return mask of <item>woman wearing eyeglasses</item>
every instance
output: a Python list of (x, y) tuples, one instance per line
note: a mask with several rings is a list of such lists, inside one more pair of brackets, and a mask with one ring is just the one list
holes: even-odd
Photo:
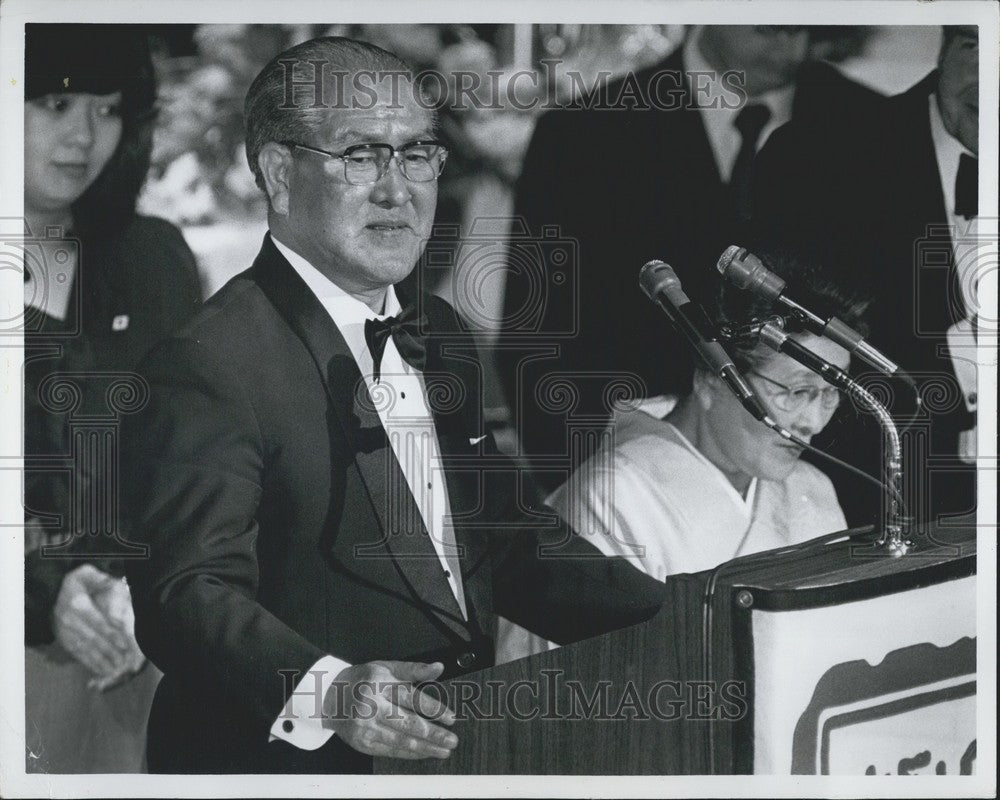
[[(797, 543), (848, 527), (831, 482), (819, 469), (800, 460), (802, 450), (750, 416), (723, 381), (706, 369), (696, 368), (690, 393), (676, 400), (660, 398), (615, 416), (612, 444), (588, 460), (547, 500), (575, 529), (608, 555), (630, 557), (639, 568), (661, 580), (671, 574), (704, 571), (740, 556)], [(776, 422), (808, 441), (824, 429), (842, 402), (840, 394), (815, 374), (788, 357), (761, 345), (727, 349)], [(849, 296), (813, 271), (792, 263), (767, 260), (769, 268), (812, 292), (815, 303), (856, 329), (865, 330), (860, 317), (868, 303)], [(714, 315), (717, 323), (737, 326), (772, 313), (769, 307), (748, 294), (727, 285), (721, 289)], [(498, 636), (498, 664), (554, 646), (505, 621)], [(846, 370), (850, 361), (848, 352), (837, 344), (791, 327), (792, 337), (832, 364)]]
[[(739, 556), (792, 544), (847, 527), (831, 482), (819, 469), (800, 460), (802, 450), (753, 418), (716, 374), (696, 367), (690, 391), (662, 416), (641, 408), (621, 416), (615, 428), (612, 451), (597, 454), (549, 498), (553, 506), (606, 553), (631, 557), (647, 572), (661, 579), (671, 574), (708, 569)], [(838, 391), (788, 356), (754, 344), (729, 349), (737, 365), (777, 423), (808, 441), (824, 429), (842, 401)], [(865, 304), (848, 296), (816, 273), (789, 263), (770, 264), (770, 268), (813, 290), (814, 302), (854, 327), (863, 327), (860, 317)], [(745, 292), (727, 286), (722, 289), (715, 315), (718, 322), (738, 325), (766, 316), (771, 310)], [(849, 352), (829, 340), (789, 327), (792, 337), (835, 366), (849, 368)]]

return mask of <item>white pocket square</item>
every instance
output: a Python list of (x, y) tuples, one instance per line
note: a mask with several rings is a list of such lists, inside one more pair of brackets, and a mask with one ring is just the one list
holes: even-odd
[(481, 442), (486, 439), (487, 435), (484, 435), (476, 437), (470, 437), (469, 442), (469, 446), (473, 446)]

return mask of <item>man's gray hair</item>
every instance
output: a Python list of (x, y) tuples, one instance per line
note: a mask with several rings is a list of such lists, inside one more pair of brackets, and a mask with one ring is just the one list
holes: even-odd
[[(330, 36), (312, 39), (279, 53), (257, 75), (247, 93), (244, 106), (247, 161), (259, 188), (266, 190), (258, 159), (262, 147), (269, 142), (289, 141), (311, 143), (313, 134), (328, 122), (331, 111), (347, 102), (344, 91), (350, 91), (352, 75), (365, 72), (375, 74), (404, 75), (390, 84), (402, 91), (413, 91), (415, 75), (409, 65), (393, 53), (368, 43), (347, 38)], [(429, 108), (434, 124), (437, 120), (435, 111)]]

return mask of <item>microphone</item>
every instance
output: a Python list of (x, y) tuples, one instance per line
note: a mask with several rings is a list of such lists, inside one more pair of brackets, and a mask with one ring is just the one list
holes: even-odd
[(828, 383), (848, 393), (852, 392), (856, 384), (845, 371), (825, 360), (789, 336), (780, 325), (771, 321), (767, 321), (761, 327), (759, 333), (759, 340), (774, 351), (788, 355), (801, 364), (822, 377)]
[(751, 414), (785, 439), (875, 484), (891, 496), (890, 529), (898, 528), (899, 511), (901, 507), (898, 435), (890, 417), (878, 402), (840, 369), (822, 359), (787, 336), (781, 328), (772, 323), (765, 324), (760, 331), (760, 339), (777, 351), (787, 353), (805, 365), (817, 369), (829, 382), (851, 392), (879, 417), (890, 440), (892, 455), (889, 462), (891, 481), (886, 483), (814, 446), (780, 425), (764, 411), (753, 390), (739, 373), (719, 342), (714, 328), (702, 309), (691, 301), (683, 291), (679, 280), (671, 267), (663, 262), (654, 260), (644, 265), (640, 272), (640, 285), (647, 296), (661, 307), (675, 325), (684, 333), (701, 357), (726, 383)]
[(726, 383), (747, 410), (756, 418), (772, 427), (777, 425), (767, 414), (750, 385), (745, 381), (720, 343), (714, 327), (701, 307), (693, 303), (682, 290), (680, 281), (671, 267), (662, 261), (654, 260), (644, 265), (640, 272), (640, 286), (649, 299), (660, 306), (674, 325), (684, 334), (706, 365)]
[(724, 279), (741, 289), (746, 289), (769, 300), (778, 302), (791, 311), (814, 334), (827, 337), (884, 374), (891, 375), (899, 373), (908, 383), (912, 382), (899, 366), (870, 344), (857, 332), (834, 316), (825, 320), (803, 307), (785, 294), (786, 282), (765, 267), (759, 259), (744, 248), (734, 245), (727, 248), (718, 260), (717, 269)]

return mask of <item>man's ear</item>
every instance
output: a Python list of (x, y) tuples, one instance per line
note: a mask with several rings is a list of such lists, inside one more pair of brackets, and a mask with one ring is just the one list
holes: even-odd
[(272, 211), (286, 217), (289, 212), (289, 197), (293, 157), (288, 147), (274, 142), (268, 142), (261, 149), (258, 155), (258, 165), (263, 176)]

